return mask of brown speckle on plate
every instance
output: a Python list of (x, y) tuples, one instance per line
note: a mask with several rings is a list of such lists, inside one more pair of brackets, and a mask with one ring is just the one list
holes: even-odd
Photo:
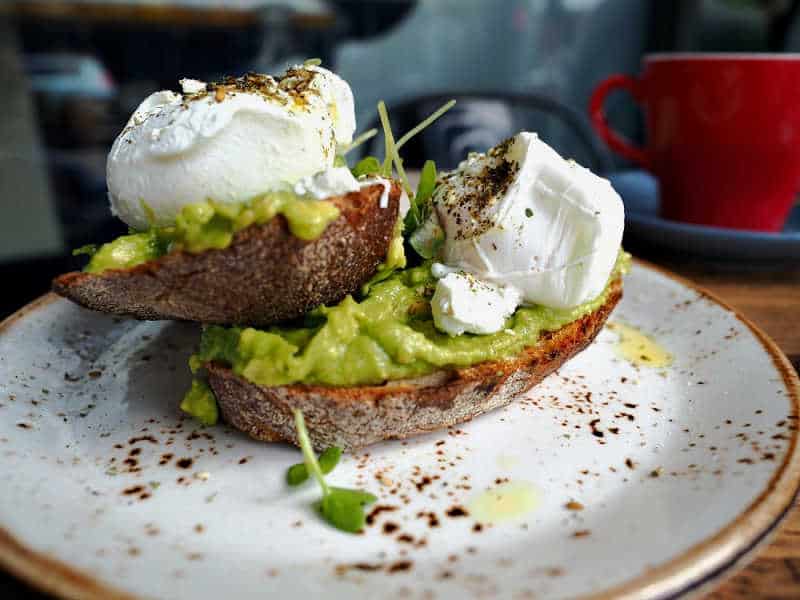
[(581, 538), (589, 536), (591, 533), (591, 531), (587, 529), (582, 529), (584, 530), (578, 530), (573, 532), (572, 535), (573, 538)]
[(448, 517), (455, 518), (465, 517), (469, 514), (467, 510), (462, 506), (458, 505), (454, 505), (447, 509), (445, 513)]
[(413, 566), (413, 562), (409, 560), (402, 560), (394, 563), (390, 565), (386, 568), (387, 573), (391, 574), (409, 571)]

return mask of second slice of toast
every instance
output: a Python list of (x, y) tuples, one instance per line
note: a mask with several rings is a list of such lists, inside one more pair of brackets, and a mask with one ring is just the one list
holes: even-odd
[(591, 343), (622, 296), (622, 279), (618, 277), (610, 283), (605, 302), (596, 309), (555, 331), (542, 333), (537, 343), (511, 359), (480, 363), (471, 367), (440, 370), (421, 378), (388, 382), (382, 385), (339, 387), (298, 384), (272, 387), (257, 385), (238, 375), (225, 365), (214, 362), (205, 363), (209, 384), (216, 396), (222, 419), (258, 440), (297, 443), (292, 409), (302, 409), (311, 441), (318, 451), (334, 445), (351, 451), (385, 439), (398, 439), (451, 426), (507, 404), (530, 389)]

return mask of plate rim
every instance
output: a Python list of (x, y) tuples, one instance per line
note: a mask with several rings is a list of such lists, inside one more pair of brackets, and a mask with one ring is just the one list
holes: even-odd
[[(800, 428), (792, 431), (786, 455), (758, 496), (738, 515), (714, 534), (695, 544), (677, 556), (621, 584), (584, 596), (585, 600), (602, 600), (617, 599), (634, 600), (656, 597), (675, 597), (699, 588), (744, 566), (743, 559), (774, 532), (792, 507), (800, 486)], [(101, 581), (89, 573), (27, 547), (7, 531), (0, 522), (0, 569), (35, 588), (62, 598), (86, 600), (143, 600), (144, 596), (136, 596)], [(694, 291), (730, 313), (750, 330), (767, 353), (782, 379), (793, 414), (800, 414), (800, 379), (780, 347), (763, 331), (739, 311), (713, 293), (687, 279), (648, 261), (634, 257), (634, 263), (638, 266), (657, 273)], [(0, 337), (12, 325), (61, 298), (52, 291), (27, 304), (0, 322)]]

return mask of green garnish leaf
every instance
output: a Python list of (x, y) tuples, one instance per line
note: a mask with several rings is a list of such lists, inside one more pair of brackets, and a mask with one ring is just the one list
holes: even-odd
[(309, 59), (304, 60), (303, 65), (307, 67), (310, 66), (319, 66), (322, 62), (323, 61), (319, 58), (309, 58)]
[(437, 173), (435, 163), (431, 160), (427, 160), (423, 167), (416, 193), (410, 203), (409, 210), (405, 217), (404, 224), (404, 231), (407, 237), (414, 233), (422, 224), (426, 220), (430, 207), (430, 202), (436, 183)]
[(318, 461), (321, 469), (324, 474), (329, 474), (337, 465), (342, 455), (342, 449), (335, 446), (333, 446), (328, 448), (319, 456)]
[(378, 499), (371, 494), (357, 490), (352, 490), (341, 488), (331, 488), (330, 493), (317, 504), (318, 509), (323, 517), (332, 525), (338, 529), (352, 533), (356, 533), (362, 530), (366, 520), (364, 506), (374, 502)]
[(73, 250), (72, 252), (72, 256), (87, 255), (91, 258), (98, 250), (98, 244), (87, 244)]
[[(323, 474), (327, 474), (331, 472), (338, 463), (342, 454), (341, 448), (337, 447), (330, 447), (319, 456), (318, 461), (321, 470)], [(309, 477), (309, 472), (304, 462), (292, 465), (287, 471), (286, 478), (288, 485), (292, 486), (296, 486), (306, 481)]]
[(363, 507), (371, 504), (377, 501), (377, 497), (374, 495), (366, 491), (355, 489), (331, 487), (331, 494), (335, 494), (348, 497), (351, 501), (358, 502)]
[(358, 162), (351, 170), (353, 176), (357, 178), (363, 175), (376, 175), (381, 173), (382, 169), (381, 164), (377, 158), (373, 156), (367, 156)]
[(445, 238), (444, 232), (432, 211), (432, 197), (436, 188), (437, 173), (434, 161), (427, 160), (424, 165), (417, 191), (410, 204), (410, 208), (405, 218), (404, 225), (404, 231), (409, 244), (419, 256), (425, 259), (433, 258), (442, 246)]
[[(298, 440), (305, 462), (291, 467), (287, 473), (287, 482), (291, 485), (296, 485), (308, 478), (309, 473), (313, 475), (322, 489), (322, 499), (314, 505), (325, 520), (338, 529), (355, 534), (364, 527), (365, 521), (364, 506), (374, 502), (378, 499), (368, 492), (328, 486), (324, 479), (324, 472), (329, 472), (337, 465), (342, 453), (340, 448), (332, 447), (323, 452), (318, 460), (313, 451), (302, 413), (299, 409), (294, 409), (294, 416)], [(298, 467), (305, 466), (305, 472)]]
[(305, 463), (298, 463), (293, 465), (287, 470), (286, 477), (287, 484), (291, 486), (295, 486), (299, 485), (307, 480), (309, 476)]
[(421, 204), (428, 201), (432, 196), (436, 184), (437, 172), (435, 162), (431, 160), (427, 160), (424, 165), (422, 170), (420, 179), (415, 196), (415, 203)]
[(525, 212), (526, 217), (530, 218), (532, 217), (534, 213), (533, 213), (532, 209), (526, 207)]
[(320, 501), (317, 506), (320, 513), (326, 521), (338, 529), (351, 533), (356, 533), (364, 527), (365, 521), (365, 517), (363, 509), (360, 503), (354, 501), (349, 497), (336, 494), (329, 494)]

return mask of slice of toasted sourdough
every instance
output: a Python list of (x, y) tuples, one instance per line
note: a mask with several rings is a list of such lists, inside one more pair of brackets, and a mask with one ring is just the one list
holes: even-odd
[(340, 216), (328, 225), (320, 238), (304, 241), (292, 235), (284, 217), (279, 215), (262, 225), (252, 225), (237, 232), (228, 247), (194, 254), (182, 251), (170, 253), (158, 259), (127, 269), (110, 270), (99, 273), (71, 272), (54, 279), (53, 291), (89, 309), (148, 320), (188, 320), (202, 323), (264, 325), (299, 317), (319, 305), (336, 303), (368, 281), (385, 259), (392, 240), (399, 209), (400, 187), (394, 183), (388, 193), (388, 205), (380, 207), (384, 184), (376, 184), (351, 193), (326, 199), (340, 208)]
[(229, 367), (213, 362), (206, 364), (209, 383), (216, 396), (222, 417), (228, 423), (259, 440), (297, 443), (292, 410), (298, 408), (302, 410), (312, 443), (318, 451), (333, 445), (351, 451), (385, 439), (399, 439), (457, 424), (507, 404), (531, 388), (591, 343), (622, 296), (622, 283), (620, 277), (611, 283), (606, 301), (597, 309), (555, 331), (542, 334), (536, 345), (525, 350), (513, 359), (481, 363), (470, 367), (439, 371), (419, 379), (396, 381), (374, 386), (330, 387), (307, 385), (293, 385), (270, 387), (256, 385), (237, 375)]

